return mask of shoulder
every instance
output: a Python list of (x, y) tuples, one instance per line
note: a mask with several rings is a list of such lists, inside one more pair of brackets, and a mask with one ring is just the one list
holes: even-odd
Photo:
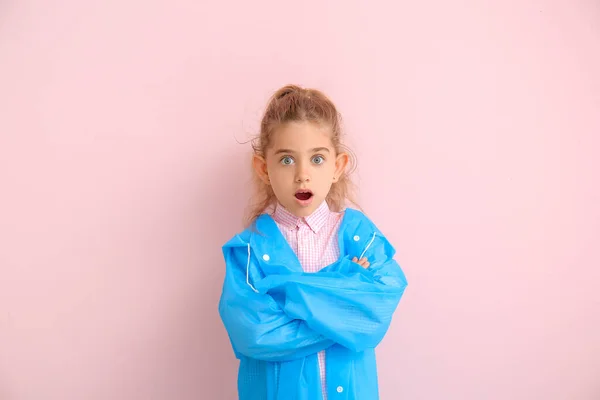
[(250, 240), (252, 233), (252, 227), (250, 227), (236, 233), (229, 239), (223, 244), (223, 249), (229, 248), (242, 247), (246, 247)]
[(238, 232), (229, 239), (223, 246), (223, 248), (242, 247), (247, 247), (252, 241), (262, 237), (267, 233), (272, 234), (273, 229), (278, 229), (275, 224), (272, 218), (269, 214), (262, 214), (248, 227)]
[(380, 234), (379, 230), (370, 218), (363, 212), (357, 209), (351, 208), (346, 208), (344, 212), (342, 223), (344, 230), (352, 230), (361, 228), (366, 229), (364, 228), (370, 229), (376, 231)]
[(367, 237), (371, 238), (376, 236), (385, 240), (385, 236), (383, 233), (371, 219), (362, 211), (352, 208), (347, 208), (344, 213), (343, 221), (340, 229), (345, 238), (348, 239), (356, 240), (356, 238), (365, 238)]
[(369, 259), (373, 265), (377, 262), (393, 258), (396, 251), (394, 247), (387, 238), (369, 217), (363, 212), (356, 209), (348, 208), (345, 212), (344, 222), (340, 229), (343, 236), (344, 246), (346, 253), (354, 256), (363, 255)]

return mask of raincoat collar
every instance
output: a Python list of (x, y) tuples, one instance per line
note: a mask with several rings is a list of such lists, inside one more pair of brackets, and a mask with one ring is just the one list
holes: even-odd
[[(254, 251), (260, 264), (264, 266), (268, 270), (274, 270), (294, 272), (299, 272), (303, 271), (302, 267), (298, 259), (293, 250), (279, 229), (273, 218), (268, 214), (262, 214), (257, 218), (255, 227), (257, 232), (252, 232), (249, 239), (249, 245)], [(277, 254), (271, 254), (273, 249), (277, 249)]]
[[(303, 269), (295, 253), (281, 232), (272, 216), (268, 214), (261, 214), (256, 220), (252, 226), (237, 234), (222, 246), (224, 251), (232, 247), (248, 247), (248, 252), (251, 249), (258, 262), (265, 271), (278, 271), (278, 273), (285, 273), (302, 272)], [(343, 215), (338, 234), (338, 244), (341, 255), (350, 250), (347, 246), (364, 245), (364, 243), (358, 242), (357, 239), (366, 238), (367, 234), (358, 236), (356, 231), (364, 219), (362, 213), (351, 208), (346, 208)], [(368, 234), (372, 233), (370, 229), (369, 230)]]

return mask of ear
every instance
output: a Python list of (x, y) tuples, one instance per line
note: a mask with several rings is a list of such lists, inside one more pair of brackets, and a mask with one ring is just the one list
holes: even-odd
[(253, 167), (258, 176), (265, 184), (270, 185), (270, 180), (268, 174), (267, 168), (267, 164), (265, 158), (261, 156), (254, 154), (252, 160)]
[(335, 183), (339, 180), (340, 176), (344, 174), (347, 166), (349, 162), (349, 157), (347, 153), (339, 153), (336, 158), (335, 165), (335, 170), (333, 179)]

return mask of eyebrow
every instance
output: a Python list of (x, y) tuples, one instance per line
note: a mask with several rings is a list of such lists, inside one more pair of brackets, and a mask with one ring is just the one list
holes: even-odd
[[(330, 153), (330, 150), (328, 148), (324, 147), (318, 147), (309, 150), (310, 153), (321, 152), (328, 151), (326, 152)], [(275, 155), (283, 153), (292, 153), (292, 154), (296, 153), (295, 151), (288, 149), (279, 149), (274, 153)]]

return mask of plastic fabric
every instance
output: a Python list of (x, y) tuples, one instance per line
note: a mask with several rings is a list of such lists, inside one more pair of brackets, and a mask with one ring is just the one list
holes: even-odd
[[(394, 259), (395, 250), (385, 237), (362, 212), (347, 208), (339, 230), (340, 259), (317, 273), (304, 273), (298, 259), (270, 216), (262, 215), (256, 222), (256, 231), (247, 230), (237, 235), (222, 247), (226, 265), (226, 274), (219, 306), (220, 315), (240, 364), (238, 376), (239, 400), (314, 400), (322, 398), (316, 353), (324, 349), (327, 353), (327, 390), (329, 399), (362, 400), (378, 400), (377, 372), (374, 350), (384, 337), (407, 284), (404, 273)], [(367, 270), (350, 260), (354, 257), (368, 257), (371, 265)]]

